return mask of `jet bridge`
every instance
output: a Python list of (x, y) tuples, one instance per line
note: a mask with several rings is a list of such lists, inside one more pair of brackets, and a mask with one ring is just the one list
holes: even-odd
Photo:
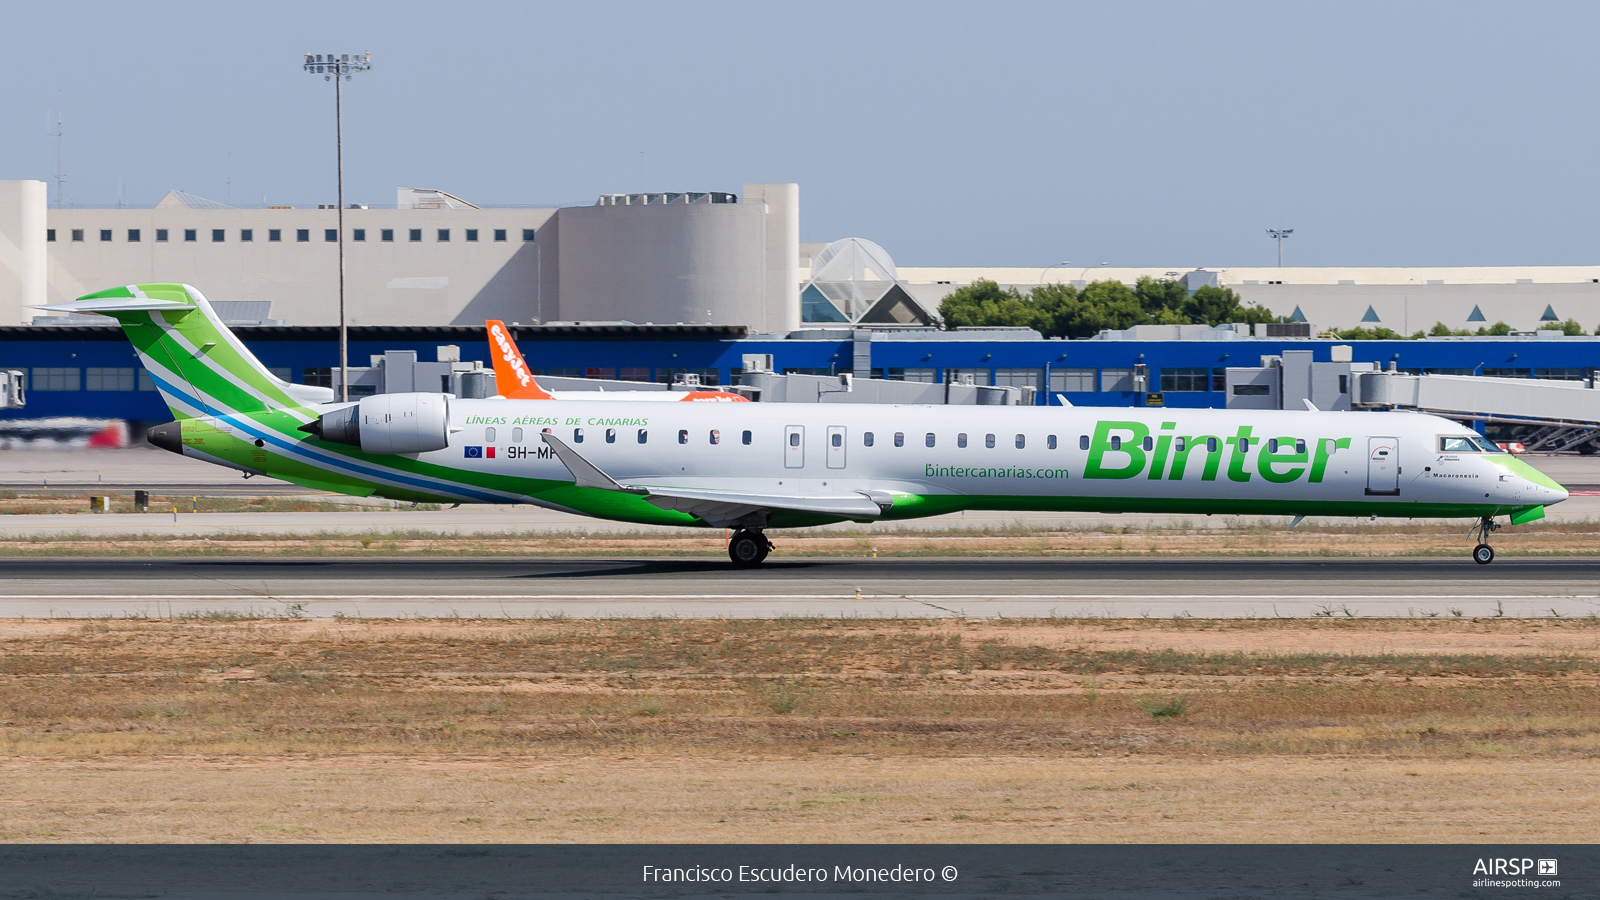
[(1592, 381), (1564, 381), (1445, 375), (1408, 375), (1390, 372), (1356, 373), (1356, 391), (1351, 403), (1354, 408), (1415, 410), (1461, 421), (1531, 426), (1538, 429), (1523, 441), (1528, 451), (1559, 452), (1600, 439), (1600, 391), (1594, 390)]

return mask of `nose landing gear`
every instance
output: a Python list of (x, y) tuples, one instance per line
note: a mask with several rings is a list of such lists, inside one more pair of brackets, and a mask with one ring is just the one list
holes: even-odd
[(1474, 530), (1479, 542), (1472, 551), (1472, 557), (1477, 564), (1486, 565), (1492, 562), (1495, 556), (1494, 550), (1488, 543), (1489, 535), (1498, 530), (1500, 526), (1495, 523), (1492, 517), (1484, 516)]
[(735, 568), (748, 568), (760, 565), (769, 554), (773, 547), (761, 531), (741, 530), (733, 535), (728, 544), (728, 554)]

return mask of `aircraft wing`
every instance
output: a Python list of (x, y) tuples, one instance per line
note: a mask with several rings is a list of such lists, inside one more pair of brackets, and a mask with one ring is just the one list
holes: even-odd
[(810, 513), (853, 519), (871, 519), (879, 517), (893, 502), (887, 495), (877, 499), (863, 492), (803, 495), (777, 495), (746, 492), (622, 484), (604, 472), (551, 432), (542, 432), (541, 437), (573, 475), (576, 486), (636, 494), (662, 509), (682, 511), (695, 516), (715, 527), (732, 527), (748, 525), (764, 525), (769, 513), (777, 510)]

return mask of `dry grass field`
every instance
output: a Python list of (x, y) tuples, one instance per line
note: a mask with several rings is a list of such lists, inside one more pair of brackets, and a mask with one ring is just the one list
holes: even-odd
[(1039, 841), (1591, 841), (1600, 812), (1600, 622), (1587, 620), (763, 621), (292, 621), (210, 618), (181, 621), (3, 621), (0, 630), (0, 841), (81, 841)]

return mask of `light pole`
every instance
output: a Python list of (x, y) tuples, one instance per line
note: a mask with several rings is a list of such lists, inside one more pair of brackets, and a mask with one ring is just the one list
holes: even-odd
[(1046, 273), (1051, 269), (1069, 265), (1071, 261), (1063, 261), (1052, 265), (1051, 265), (1042, 270), (1040, 275), (1039, 284), (1043, 285)]
[(1277, 243), (1278, 261), (1278, 267), (1281, 268), (1283, 264), (1282, 253), (1282, 241), (1293, 234), (1293, 229), (1266, 229), (1269, 236), (1275, 239)]
[(371, 68), (370, 53), (350, 54), (307, 54), (303, 66), (305, 72), (313, 74), (324, 74), (325, 81), (332, 81), (335, 86), (336, 106), (337, 216), (339, 287), (338, 291), (340, 359), (340, 401), (348, 401), (348, 341), (345, 299), (345, 275), (343, 218), (344, 203), (342, 179), (342, 82), (349, 81), (352, 74), (369, 72)]

